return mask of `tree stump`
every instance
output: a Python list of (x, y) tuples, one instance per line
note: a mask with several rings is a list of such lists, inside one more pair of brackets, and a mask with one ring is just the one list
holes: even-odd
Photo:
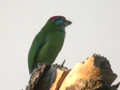
[(111, 66), (109, 62), (106, 58), (102, 56), (97, 54), (94, 54), (82, 62), (79, 63), (74, 66), (71, 70), (65, 67), (62, 66), (64, 65), (59, 65), (55, 64), (50, 66), (45, 65), (41, 65), (36, 68), (32, 74), (28, 85), (26, 88), (26, 90), (117, 90), (117, 87), (118, 89), (120, 83), (116, 84), (117, 85), (112, 85), (112, 84), (117, 77), (117, 75), (112, 71)]

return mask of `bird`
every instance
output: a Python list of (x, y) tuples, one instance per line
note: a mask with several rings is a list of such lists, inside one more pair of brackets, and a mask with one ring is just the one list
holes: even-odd
[(54, 62), (60, 51), (63, 45), (65, 36), (65, 28), (68, 26), (72, 23), (69, 19), (68, 21), (64, 16), (53, 16), (49, 18), (47, 22), (43, 27), (38, 33), (33, 40), (33, 41), (28, 54), (28, 63), (29, 73), (31, 74), (36, 67), (37, 69), (37, 64), (43, 64), (50, 65)]

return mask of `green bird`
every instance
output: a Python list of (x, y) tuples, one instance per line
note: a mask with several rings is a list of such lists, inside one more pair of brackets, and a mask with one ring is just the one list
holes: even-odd
[(62, 48), (65, 36), (65, 27), (71, 24), (71, 21), (67, 20), (66, 19), (64, 16), (54, 16), (50, 18), (39, 33), (37, 34), (32, 43), (32, 45), (29, 52), (28, 57), (28, 61), (29, 73), (32, 73), (33, 71), (37, 66), (37, 64), (44, 64), (51, 65), (53, 63), (61, 49)]

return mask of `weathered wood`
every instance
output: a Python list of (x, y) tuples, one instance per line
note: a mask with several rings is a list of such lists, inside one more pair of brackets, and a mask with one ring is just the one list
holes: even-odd
[(38, 84), (38, 83), (42, 77), (44, 73), (45, 69), (47, 66), (46, 65), (42, 65), (40, 66), (36, 69), (34, 70), (30, 78), (29, 83), (29, 84), (26, 88), (26, 90), (35, 90), (35, 89)]
[(35, 69), (31, 76), (29, 83), (29, 84), (26, 89), (27, 90), (58, 90), (61, 85), (62, 82), (68, 73), (69, 71), (66, 67), (62, 67), (63, 65), (62, 66), (60, 65), (54, 64), (56, 65), (51, 65), (51, 66), (49, 69), (48, 66), (43, 64), (44, 65), (40, 65), (37, 69)]
[(111, 66), (108, 60), (104, 57), (100, 55), (96, 54), (93, 55), (82, 62), (78, 63), (72, 70), (70, 70), (65, 67), (62, 66), (64, 65), (60, 65), (54, 64), (56, 65), (51, 65), (51, 67), (50, 67), (46, 65), (42, 65), (37, 68), (33, 73), (31, 76), (29, 83), (29, 84), (26, 89), (27, 90), (117, 90), (117, 87), (118, 89), (120, 83), (119, 83), (115, 85), (111, 85), (116, 78), (118, 76), (112, 71)]
[(68, 69), (60, 70), (62, 69), (57, 69), (56, 72), (56, 79), (54, 83), (52, 85), (50, 89), (51, 90), (59, 90), (60, 87), (64, 79), (68, 73), (69, 72)]
[[(83, 62), (78, 63), (70, 72), (66, 77), (62, 84), (60, 88), (60, 90), (96, 90), (96, 89), (106, 87), (106, 86), (110, 87), (112, 86), (110, 86), (115, 79), (116, 79), (117, 75), (114, 73), (113, 72), (110, 65), (108, 61), (105, 57), (95, 54), (94, 55), (88, 58)], [(74, 89), (73, 88), (74, 86)]]

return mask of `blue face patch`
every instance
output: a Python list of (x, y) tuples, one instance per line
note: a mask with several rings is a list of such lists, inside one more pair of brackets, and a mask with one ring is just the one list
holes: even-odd
[(58, 19), (54, 21), (56, 22), (55, 23), (58, 25), (64, 25), (64, 20), (62, 19)]

